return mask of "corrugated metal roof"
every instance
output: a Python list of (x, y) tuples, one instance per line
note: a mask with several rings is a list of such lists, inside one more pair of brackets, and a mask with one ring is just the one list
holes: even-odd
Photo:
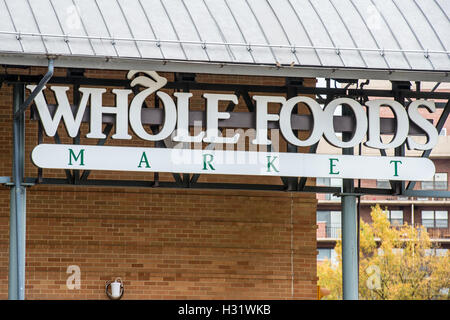
[(360, 78), (373, 75), (377, 78), (390, 78), (394, 73), (426, 78), (435, 77), (445, 81), (450, 70), (450, 1), (444, 0), (0, 0), (0, 63), (43, 64), (44, 59), (50, 55), (59, 56), (54, 65), (72, 67), (127, 68), (134, 65), (151, 65), (153, 69), (163, 71), (176, 66), (197, 72), (210, 72), (216, 68), (218, 73), (290, 74), (300, 76), (306, 72), (319, 77), (334, 72), (334, 77), (356, 75)]

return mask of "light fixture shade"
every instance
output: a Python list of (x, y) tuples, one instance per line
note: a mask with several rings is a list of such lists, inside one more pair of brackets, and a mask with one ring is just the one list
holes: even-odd
[[(120, 300), (123, 295), (124, 291), (123, 284), (122, 280), (119, 277), (114, 280), (114, 282), (107, 281), (105, 288), (105, 291), (108, 297), (113, 300)], [(108, 287), (112, 287), (109, 293)]]

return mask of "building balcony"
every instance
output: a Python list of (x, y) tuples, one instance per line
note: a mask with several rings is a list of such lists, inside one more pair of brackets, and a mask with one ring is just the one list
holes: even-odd
[(342, 228), (337, 226), (327, 226), (325, 222), (318, 222), (317, 225), (318, 225), (317, 234), (317, 240), (334, 241), (341, 239)]
[[(386, 205), (408, 205), (433, 206), (450, 206), (450, 199), (426, 197), (427, 198), (415, 197), (389, 196), (376, 196), (368, 195), (361, 198), (361, 205), (369, 205), (380, 204), (381, 206)], [(318, 200), (318, 205), (324, 205), (341, 206), (341, 201), (339, 197), (331, 199), (324, 197), (320, 194), (317, 196)]]
[(450, 242), (450, 232), (448, 228), (426, 228), (429, 236), (431, 240), (441, 242)]
[[(328, 226), (323, 222), (318, 222), (317, 237), (317, 241), (322, 242), (336, 241), (341, 239), (342, 229), (340, 226)], [(450, 243), (450, 233), (449, 229), (445, 228), (426, 228), (431, 241), (436, 242)], [(416, 227), (420, 227), (420, 224), (416, 224)], [(375, 240), (380, 241), (376, 238)]]

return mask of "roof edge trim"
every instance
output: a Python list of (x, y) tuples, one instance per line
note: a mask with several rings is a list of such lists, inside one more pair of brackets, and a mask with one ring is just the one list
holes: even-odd
[(367, 69), (340, 67), (298, 66), (269, 65), (208, 62), (146, 59), (92, 57), (84, 56), (52, 56), (37, 54), (0, 53), (0, 65), (40, 66), (47, 67), (49, 57), (54, 59), (55, 67), (66, 68), (76, 68), (122, 70), (143, 69), (164, 72), (178, 72), (201, 73), (258, 76), (293, 77), (316, 78), (393, 80), (394, 81), (427, 81), (450, 82), (450, 71), (443, 70), (439, 71), (419, 70)]

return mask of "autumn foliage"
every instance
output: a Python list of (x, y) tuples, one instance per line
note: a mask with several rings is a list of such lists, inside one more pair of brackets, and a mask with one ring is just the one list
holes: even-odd
[[(371, 216), (373, 223), (369, 225), (361, 220), (360, 227), (359, 292), (359, 298), (366, 300), (401, 300), (418, 299), (422, 300), (437, 299), (449, 299), (448, 287), (450, 289), (450, 255), (448, 250), (444, 255), (429, 254), (437, 247), (436, 243), (431, 242), (425, 227), (416, 228), (406, 224), (400, 227), (392, 227), (386, 215), (378, 205), (372, 208)], [(327, 260), (318, 264), (319, 285), (332, 291), (325, 299), (342, 299), (342, 242), (338, 241), (335, 248), (337, 255), (337, 263), (333, 264)]]

